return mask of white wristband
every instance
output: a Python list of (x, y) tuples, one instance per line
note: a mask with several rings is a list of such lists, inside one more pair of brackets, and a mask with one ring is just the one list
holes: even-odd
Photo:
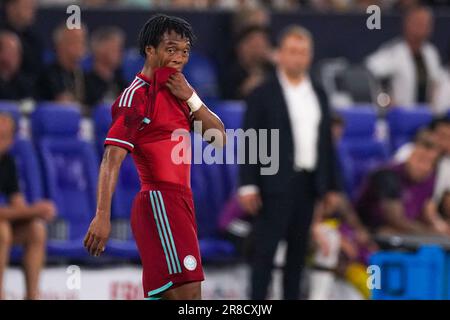
[(196, 93), (195, 91), (194, 91), (190, 98), (186, 101), (192, 112), (195, 112), (200, 109), (203, 104), (202, 100), (199, 97)]

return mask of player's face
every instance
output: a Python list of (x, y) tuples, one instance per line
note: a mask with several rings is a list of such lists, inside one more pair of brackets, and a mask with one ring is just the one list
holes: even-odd
[(174, 32), (164, 34), (163, 38), (156, 50), (156, 54), (154, 56), (155, 67), (161, 67), (165, 66), (174, 68), (181, 72), (183, 68), (188, 61), (189, 57), (191, 44), (190, 44), (189, 40)]

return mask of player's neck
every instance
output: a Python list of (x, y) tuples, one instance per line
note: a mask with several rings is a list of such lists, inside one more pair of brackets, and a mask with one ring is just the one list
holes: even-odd
[(141, 71), (142, 74), (149, 79), (152, 79), (154, 70), (150, 65), (146, 64), (145, 63)]

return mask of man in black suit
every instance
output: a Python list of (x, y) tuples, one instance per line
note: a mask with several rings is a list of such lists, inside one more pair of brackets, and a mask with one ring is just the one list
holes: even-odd
[(251, 299), (267, 299), (268, 286), (270, 282), (274, 256), (280, 240), (286, 240), (287, 248), (283, 279), (284, 299), (299, 299), (301, 272), (307, 250), (310, 226), (316, 201), (322, 197), (328, 197), (328, 201), (335, 199), (336, 182), (334, 171), (335, 158), (331, 136), (329, 107), (325, 94), (311, 80), (308, 73), (312, 59), (313, 43), (310, 33), (304, 28), (297, 26), (290, 26), (280, 35), (277, 51), (277, 72), (247, 98), (247, 109), (244, 119), (244, 129), (279, 129), (279, 139), (270, 143), (279, 143), (279, 168), (277, 173), (272, 175), (262, 175), (260, 170), (264, 167), (259, 160), (257, 164), (251, 164), (247, 161), (240, 169), (239, 201), (245, 211), (256, 216), (253, 228), (251, 258)]

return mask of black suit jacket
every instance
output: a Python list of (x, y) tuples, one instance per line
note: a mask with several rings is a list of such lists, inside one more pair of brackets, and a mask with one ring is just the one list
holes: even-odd
[[(287, 107), (278, 78), (274, 73), (246, 99), (247, 109), (245, 113), (243, 125), (244, 131), (251, 128), (260, 129), (279, 129), (279, 169), (276, 175), (261, 175), (260, 170), (263, 166), (259, 160), (257, 164), (249, 164), (248, 154), (249, 146), (241, 146), (246, 152), (246, 163), (240, 166), (240, 186), (247, 185), (257, 185), (263, 195), (277, 193), (286, 191), (287, 183), (294, 174), (294, 148), (292, 130)], [(335, 153), (332, 141), (331, 130), (330, 110), (325, 92), (313, 82), (313, 87), (318, 98), (321, 110), (321, 120), (319, 125), (318, 152), (317, 166), (314, 175), (314, 191), (320, 196), (329, 191), (338, 189), (335, 172)], [(268, 151), (272, 150), (269, 143)]]

